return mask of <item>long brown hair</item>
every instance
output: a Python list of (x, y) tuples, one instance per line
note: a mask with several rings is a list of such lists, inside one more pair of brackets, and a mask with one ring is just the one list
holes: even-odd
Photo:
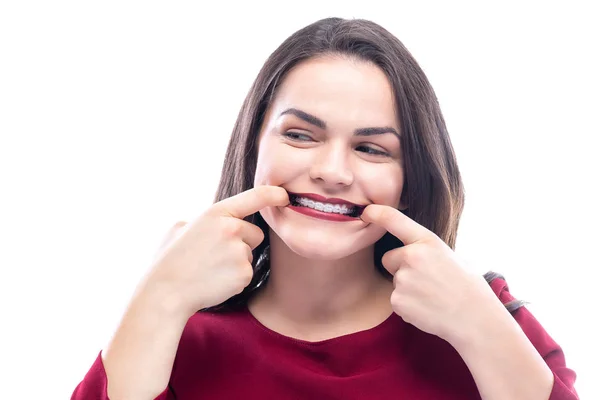
[[(215, 201), (219, 201), (252, 188), (257, 162), (257, 141), (265, 113), (287, 72), (298, 63), (314, 57), (329, 55), (340, 55), (372, 63), (382, 69), (392, 86), (398, 115), (401, 125), (405, 179), (401, 201), (409, 207), (402, 212), (436, 234), (450, 247), (454, 250), (460, 217), (464, 206), (464, 188), (454, 152), (437, 98), (425, 74), (411, 54), (397, 38), (381, 26), (368, 20), (356, 19), (326, 18), (304, 27), (287, 38), (267, 59), (250, 89), (237, 118), (226, 153)], [(245, 219), (262, 228), (265, 234), (265, 241), (254, 250), (254, 278), (244, 291), (221, 304), (209, 309), (218, 310), (244, 304), (255, 290), (268, 279), (269, 270), (268, 253), (268, 227), (261, 215), (257, 213)], [(375, 245), (375, 266), (382, 274), (390, 276), (381, 263), (382, 254), (404, 244), (388, 232)]]

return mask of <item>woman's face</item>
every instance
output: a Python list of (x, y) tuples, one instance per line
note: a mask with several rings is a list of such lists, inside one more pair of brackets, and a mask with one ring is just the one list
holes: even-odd
[(399, 123), (396, 113), (392, 89), (384, 73), (373, 64), (340, 58), (329, 57), (308, 60), (298, 65), (287, 74), (266, 114), (259, 136), (258, 158), (254, 184), (281, 186), (290, 193), (292, 204), (286, 207), (270, 207), (261, 211), (262, 216), (276, 235), (293, 251), (306, 258), (326, 260), (340, 259), (374, 244), (385, 232), (382, 228), (367, 224), (356, 216), (362, 210), (353, 205), (364, 206), (373, 203), (405, 208), (399, 204), (404, 180)]

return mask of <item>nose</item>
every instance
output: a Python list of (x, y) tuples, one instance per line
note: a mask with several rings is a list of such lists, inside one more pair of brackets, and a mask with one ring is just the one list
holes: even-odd
[(354, 180), (354, 175), (349, 164), (349, 154), (344, 144), (330, 142), (320, 148), (314, 159), (309, 171), (309, 175), (311, 179), (322, 183), (333, 188), (344, 186), (348, 186), (352, 184)]

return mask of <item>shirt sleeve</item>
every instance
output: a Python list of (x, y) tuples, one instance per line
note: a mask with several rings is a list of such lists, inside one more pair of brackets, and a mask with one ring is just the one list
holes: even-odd
[[(562, 349), (550, 336), (532, 314), (526, 307), (520, 307), (511, 314), (519, 324), (528, 338), (543, 358), (553, 373), (554, 377), (554, 382), (551, 394), (548, 400), (578, 400), (579, 398), (574, 387), (576, 377), (576, 373), (571, 369), (566, 366), (565, 357)], [(510, 294), (508, 286), (505, 280), (501, 278), (496, 278), (490, 284), (492, 288), (500, 300), (505, 304), (516, 299)]]
[[(71, 397), (71, 400), (110, 400), (107, 393), (107, 375), (102, 360), (100, 352), (93, 364), (83, 379), (75, 389)], [(174, 400), (174, 397), (169, 387), (153, 400)]]

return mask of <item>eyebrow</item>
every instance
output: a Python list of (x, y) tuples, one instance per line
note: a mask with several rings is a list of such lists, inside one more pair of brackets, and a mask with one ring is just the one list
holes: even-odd
[[(327, 125), (326, 122), (319, 118), (296, 108), (288, 108), (280, 114), (280, 117), (289, 114), (294, 115), (304, 121), (321, 129), (326, 129)], [(366, 128), (359, 128), (354, 131), (354, 135), (359, 136), (370, 136), (383, 134), (387, 133), (391, 133), (398, 137), (398, 139), (401, 139), (401, 135), (392, 127), (370, 127)]]

